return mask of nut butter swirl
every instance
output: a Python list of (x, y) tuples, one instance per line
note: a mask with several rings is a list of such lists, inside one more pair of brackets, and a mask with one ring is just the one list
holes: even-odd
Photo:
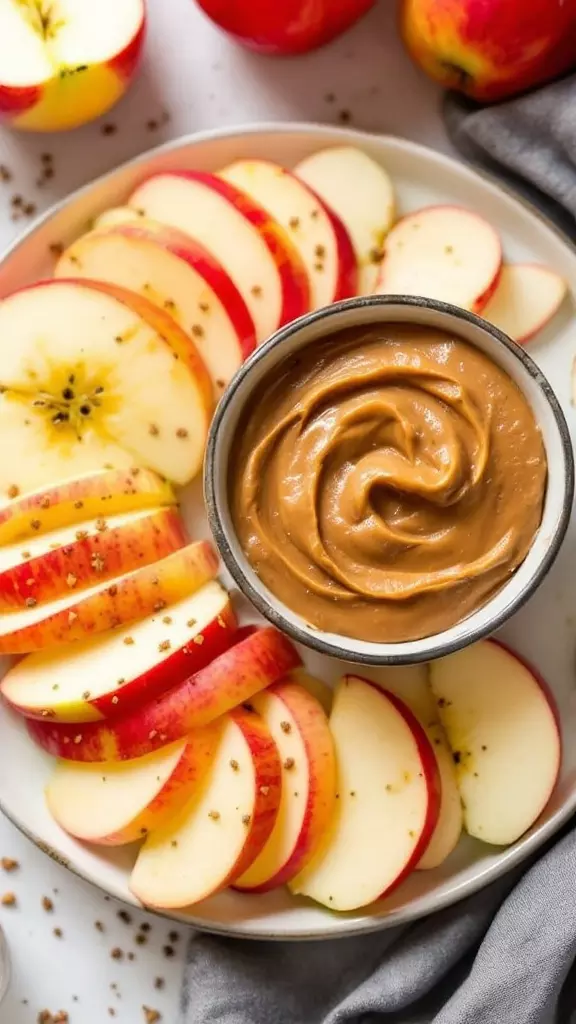
[(528, 403), (512, 379), (484, 354), (461, 340), (432, 329), (399, 325), (352, 329), (310, 346), (259, 387), (258, 400), (245, 413), (230, 460), (229, 490), (234, 524), (248, 559), (269, 589), (316, 628), (367, 640), (393, 642), (429, 636), (456, 623), (482, 605), (524, 560), (540, 522), (546, 483), (546, 460), (541, 436)]

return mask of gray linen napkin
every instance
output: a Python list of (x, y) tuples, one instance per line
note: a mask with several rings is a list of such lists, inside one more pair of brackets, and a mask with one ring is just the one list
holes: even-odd
[[(390, 1024), (576, 1024), (576, 830), (557, 842), (522, 876), (516, 870), (473, 897), (413, 925), (349, 939), (299, 944), (234, 941), (195, 933), (190, 940), (181, 1001), (181, 1024)], [(451, 95), (446, 98), (445, 115), (450, 136), (466, 157), (504, 176), (576, 238), (576, 75), (529, 95), (485, 110)]]

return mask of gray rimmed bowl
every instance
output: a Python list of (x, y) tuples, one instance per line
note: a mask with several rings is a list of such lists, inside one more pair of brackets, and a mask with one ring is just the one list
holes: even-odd
[[(448, 304), (423, 298), (389, 295), (349, 299), (309, 314), (280, 329), (252, 355), (233, 378), (215, 413), (208, 441), (204, 477), (205, 498), (210, 526), (223, 560), (241, 591), (269, 621), (304, 645), (326, 655), (361, 664), (396, 665), (416, 663), (447, 655), (495, 631), (528, 600), (544, 579), (559, 552), (570, 518), (574, 492), (574, 461), (569, 432), (561, 407), (548, 381), (525, 350), (479, 316)], [(232, 522), (228, 499), (228, 461), (238, 422), (248, 402), (254, 397), (261, 381), (286, 358), (324, 337), (350, 327), (404, 322), (446, 330), (482, 350), (514, 380), (526, 398), (541, 429), (548, 462), (548, 477), (542, 520), (527, 557), (510, 579), (490, 600), (466, 618), (446, 630), (418, 640), (390, 643), (370, 642), (318, 630), (278, 599), (255, 573), (241, 547)]]

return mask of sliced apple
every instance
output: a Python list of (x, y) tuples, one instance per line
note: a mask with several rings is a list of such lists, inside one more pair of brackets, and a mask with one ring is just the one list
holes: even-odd
[(189, 539), (183, 519), (176, 509), (168, 507), (163, 509), (135, 511), (105, 519), (101, 518), (61, 529), (0, 548), (0, 611), (11, 611), (17, 608), (34, 607), (42, 602), (54, 600), (71, 593), (67, 580), (71, 574), (86, 588), (161, 559), (186, 545)]
[(289, 235), (301, 258), (309, 278), (311, 308), (318, 308), (357, 294), (357, 269), (355, 253), (344, 224), (316, 193), (289, 171), (277, 164), (264, 160), (238, 160), (220, 171), (219, 176), (261, 204)]
[(224, 719), (219, 746), (203, 785), (174, 816), (149, 835), (139, 853), (130, 881), (130, 890), (145, 906), (176, 909), (192, 905), (234, 882), (258, 855), (273, 829), (281, 794), (282, 780), (280, 759), (273, 740), (261, 717), (238, 708)]
[(346, 228), (355, 251), (359, 275), (358, 294), (370, 294), (374, 292), (384, 251), (384, 241), (393, 223), (395, 212), (395, 202), (393, 186), (389, 176), (382, 166), (363, 151), (353, 146), (337, 146), (315, 152), (298, 164), (294, 171), (295, 175), (304, 181), (338, 216)]
[(549, 322), (559, 309), (567, 293), (567, 286), (565, 280), (547, 267), (534, 264), (510, 264), (503, 267), (494, 293), (482, 311), (482, 316), (516, 341), (523, 344), (532, 338)]
[[(277, 681), (300, 662), (299, 656), (289, 640), (271, 626), (255, 630), (249, 627), (238, 631), (234, 645), (198, 672), (173, 686), (157, 699), (112, 722), (106, 723), (91, 722), (81, 727), (45, 721), (28, 721), (29, 731), (38, 744), (52, 754), (76, 761), (100, 761), (129, 759), (141, 756), (182, 737), (192, 730), (202, 727), (253, 696), (261, 690)], [(198, 634), (197, 644), (203, 635)]]
[(287, 679), (298, 684), (303, 687), (316, 699), (323, 709), (327, 716), (329, 716), (332, 708), (333, 698), (333, 689), (321, 680), (307, 672), (304, 668), (294, 670), (290, 673)]
[(143, 757), (131, 761), (96, 764), (79, 764), (62, 760), (58, 762), (46, 789), (46, 799), (49, 810), (55, 821), (68, 833), (78, 839), (98, 845), (117, 846), (140, 840), (179, 810), (184, 799), (201, 784), (218, 746), (219, 728), (209, 726), (193, 735)]
[(0, 654), (21, 654), (84, 639), (89, 636), (141, 618), (176, 601), (193, 592), (215, 576), (218, 570), (218, 558), (211, 544), (202, 540), (176, 551), (160, 561), (140, 568), (109, 581), (81, 590), (82, 580), (72, 572), (66, 576), (68, 595), (47, 604), (36, 604), (34, 598), (26, 610), (5, 614), (0, 620)]
[(0, 494), (23, 492), (104, 467), (121, 468), (140, 462), (182, 485), (200, 470), (212, 406), (212, 385), (204, 363), (189, 338), (170, 316), (139, 295), (102, 282), (45, 281), (19, 291), (0, 301), (0, 336), (11, 340), (4, 348), (0, 376), (0, 424), (5, 448), (0, 470)]
[(477, 214), (462, 207), (445, 205), (427, 207), (410, 214), (399, 221), (387, 236), (384, 256), (375, 290), (378, 294), (400, 294), (421, 296), (447, 302), (479, 313), (483, 309), (497, 286), (502, 266), (502, 251), (499, 236), (490, 224)]
[(557, 780), (561, 758), (561, 741), (559, 719), (552, 695), (538, 673), (516, 654), (497, 641), (488, 639), (430, 664), (431, 685), (456, 764), (457, 779), (464, 807), (464, 825), (469, 834), (488, 843), (502, 845), (513, 843), (531, 827), (545, 808)]
[(94, 229), (108, 228), (132, 222), (136, 222), (142, 219), (142, 213), (128, 206), (121, 206), (119, 207), (113, 207), (105, 210), (93, 220), (92, 225)]
[(138, 622), (69, 646), (34, 653), (18, 661), (5, 675), (0, 685), (2, 696), (13, 709), (28, 717), (61, 722), (90, 722), (126, 714), (201, 670), (234, 643), (237, 623), (228, 595), (218, 582), (211, 581), (194, 593)]
[(184, 233), (138, 218), (138, 223), (123, 224), (107, 230), (93, 231), (79, 239), (61, 257), (54, 272), (57, 277), (76, 277), (106, 281), (131, 289), (170, 313), (197, 347), (211, 374), (217, 393), (221, 391), (256, 344), (254, 324), (243, 299), (225, 270), (205, 248)]
[(253, 697), (251, 704), (266, 724), (276, 744), (283, 770), (282, 794), (274, 827), (264, 847), (249, 867), (235, 882), (236, 888), (257, 892), (265, 892), (290, 880), (312, 859), (331, 821), (336, 803), (336, 765), (334, 745), (325, 713), (318, 701), (303, 687), (294, 682), (282, 681)]
[(255, 325), (258, 342), (264, 340), (281, 325), (305, 313), (309, 307), (309, 287), (306, 272), (289, 237), (265, 209), (247, 195), (217, 176), (203, 172), (183, 171), (154, 175), (139, 186), (130, 198), (129, 206), (142, 212), (145, 217), (176, 227), (190, 235), (211, 252), (227, 272), (245, 301)]
[(0, 545), (10, 544), (23, 539), (36, 537), (47, 532), (102, 516), (176, 504), (176, 499), (170, 485), (154, 472), (136, 467), (125, 470), (98, 471), (62, 481), (46, 488), (17, 497), (18, 488), (12, 487), (8, 496), (12, 500), (0, 509)]
[(0, 0), (0, 119), (21, 130), (52, 132), (76, 127), (105, 113), (122, 96), (136, 69), (144, 41), (145, 21), (145, 0), (125, 0), (120, 8), (114, 0), (103, 0), (97, 9), (81, 0), (59, 0), (53, 3), (40, 0)]
[(330, 724), (335, 744), (338, 769), (338, 808), (331, 827), (317, 855), (289, 885), (292, 893), (305, 895), (334, 910), (348, 911), (358, 909), (387, 894), (417, 865), (432, 835), (439, 814), (440, 786), (436, 762), (431, 745), (415, 717), (398, 697), (363, 679), (348, 675), (337, 687)]

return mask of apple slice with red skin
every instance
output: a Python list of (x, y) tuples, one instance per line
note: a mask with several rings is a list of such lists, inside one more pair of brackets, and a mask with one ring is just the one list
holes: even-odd
[(210, 723), (231, 709), (253, 697), (256, 693), (277, 681), (287, 672), (299, 665), (300, 658), (291, 642), (273, 627), (256, 628), (246, 627), (238, 631), (235, 643), (204, 668), (173, 686), (157, 699), (116, 720), (107, 723), (91, 722), (80, 727), (44, 721), (28, 721), (28, 727), (31, 735), (39, 745), (52, 754), (76, 761), (102, 761), (130, 759), (141, 756), (184, 736), (189, 732)]
[(191, 787), (189, 798), (172, 818), (150, 833), (139, 853), (130, 880), (130, 890), (144, 905), (161, 909), (176, 909), (192, 905), (233, 883), (259, 854), (273, 829), (280, 800), (282, 781), (280, 758), (273, 739), (260, 716), (238, 707), (222, 719), (220, 741), (202, 787)]
[(201, 784), (209, 768), (218, 744), (219, 728), (208, 726), (192, 735), (133, 761), (81, 764), (62, 760), (58, 762), (46, 789), (46, 801), (52, 817), (67, 833), (82, 841), (103, 846), (119, 846), (140, 840), (179, 810), (184, 797)]
[(561, 728), (554, 698), (538, 672), (514, 652), (498, 641), (490, 638), (430, 664), (430, 681), (442, 722), (456, 762), (456, 776), (464, 807), (464, 825), (469, 834), (488, 843), (502, 845), (513, 843), (531, 827), (546, 807), (557, 781), (561, 760)]
[(81, 581), (83, 587), (90, 587), (163, 558), (188, 544), (189, 538), (184, 522), (177, 509), (168, 507), (155, 510), (141, 510), (105, 519), (100, 518), (45, 534), (0, 549), (0, 611), (9, 611), (57, 599), (71, 593), (67, 580), (71, 574)]
[(491, 225), (476, 213), (459, 206), (439, 205), (420, 209), (402, 218), (390, 231), (385, 241), (385, 252), (375, 290), (379, 294), (400, 294), (421, 296), (447, 302), (480, 313), (497, 287), (502, 267), (502, 249), (498, 235)]
[(346, 228), (355, 251), (358, 268), (358, 294), (370, 294), (374, 292), (384, 251), (384, 242), (394, 220), (395, 202), (393, 186), (389, 176), (382, 166), (357, 147), (349, 146), (337, 146), (313, 152), (296, 166), (294, 174), (306, 183), (338, 216)]
[(524, 344), (532, 338), (549, 322), (559, 309), (567, 293), (567, 286), (565, 280), (547, 267), (534, 264), (510, 264), (503, 267), (497, 286), (489, 301), (482, 311), (482, 316), (520, 344)]
[(288, 881), (304, 868), (314, 855), (332, 819), (336, 802), (337, 779), (334, 746), (327, 718), (321, 705), (306, 689), (291, 681), (282, 681), (252, 697), (251, 704), (266, 724), (277, 746), (283, 770), (282, 793), (274, 828), (262, 850), (246, 871), (234, 882), (237, 888), (253, 892), (265, 892)]
[(126, 714), (201, 670), (233, 644), (237, 628), (236, 618), (227, 593), (217, 581), (211, 581), (194, 593), (142, 620), (70, 646), (33, 653), (18, 661), (6, 674), (0, 684), (1, 695), (12, 708), (27, 717), (56, 722), (93, 722)]
[(75, 592), (83, 582), (71, 572), (66, 579), (69, 594), (53, 602), (4, 615), (0, 620), (0, 654), (20, 654), (70, 643), (141, 618), (176, 601), (193, 592), (215, 576), (218, 570), (218, 558), (211, 544), (206, 541), (198, 541), (178, 550), (158, 562), (140, 568), (115, 579)]
[(198, 171), (180, 171), (154, 175), (142, 183), (130, 197), (129, 205), (142, 212), (145, 217), (177, 228), (190, 235), (211, 252), (225, 269), (244, 299), (255, 325), (257, 340), (262, 341), (284, 323), (291, 321), (309, 310), (310, 302), (308, 277), (299, 256), (288, 235), (263, 207), (242, 191), (215, 175)]
[(88, 520), (115, 514), (176, 504), (176, 498), (170, 485), (153, 471), (135, 467), (124, 470), (104, 470), (79, 476), (21, 496), (12, 495), (12, 500), (0, 510), (0, 544), (4, 545)]
[(229, 165), (219, 172), (219, 176), (260, 203), (288, 234), (301, 258), (309, 279), (311, 308), (316, 309), (356, 294), (358, 281), (356, 258), (348, 232), (339, 217), (324, 203), (323, 199), (293, 174), (278, 164), (264, 160), (239, 160)]
[(436, 762), (431, 745), (416, 718), (399, 698), (364, 679), (347, 675), (337, 686), (330, 723), (335, 744), (339, 775), (337, 809), (330, 829), (316, 856), (288, 886), (293, 893), (305, 895), (333, 910), (348, 911), (358, 909), (391, 892), (417, 865), (432, 835), (438, 816), (440, 801), (440, 786)]
[(55, 269), (55, 277), (76, 277), (107, 281), (132, 290), (142, 295), (170, 314), (196, 345), (211, 375), (218, 394), (257, 344), (254, 325), (244, 300), (224, 269), (208, 251), (191, 237), (175, 229), (136, 217), (137, 222), (125, 223), (106, 230), (101, 228), (82, 237), (63, 253)]

